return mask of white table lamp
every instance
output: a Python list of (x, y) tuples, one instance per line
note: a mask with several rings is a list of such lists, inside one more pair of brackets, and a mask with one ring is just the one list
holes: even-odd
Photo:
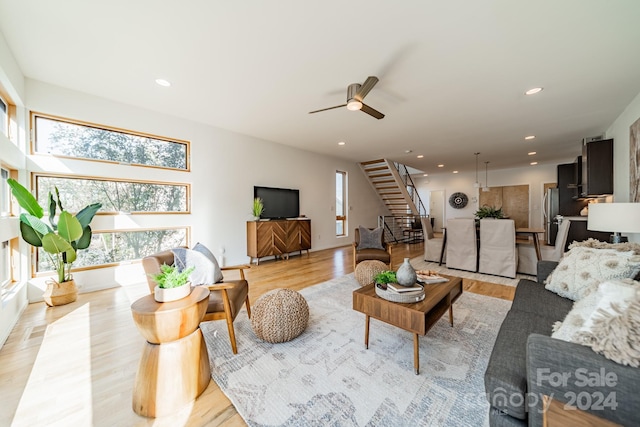
[(602, 231), (615, 233), (611, 237), (611, 243), (618, 243), (622, 241), (620, 233), (640, 233), (640, 203), (591, 203), (588, 208), (588, 220), (587, 229), (594, 231)]

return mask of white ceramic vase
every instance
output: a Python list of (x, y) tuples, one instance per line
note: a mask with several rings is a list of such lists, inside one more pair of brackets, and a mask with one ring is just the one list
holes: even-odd
[(166, 302), (175, 301), (183, 298), (188, 296), (191, 292), (191, 288), (190, 283), (186, 283), (185, 285), (173, 288), (161, 288), (157, 285), (154, 289), (154, 297), (157, 302)]
[(397, 283), (403, 286), (412, 286), (416, 283), (417, 279), (416, 273), (414, 269), (411, 265), (408, 258), (404, 258), (404, 263), (397, 269), (396, 275)]

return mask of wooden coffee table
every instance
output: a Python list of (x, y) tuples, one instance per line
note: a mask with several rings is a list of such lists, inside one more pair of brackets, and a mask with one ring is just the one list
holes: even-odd
[(353, 292), (353, 309), (366, 314), (365, 329), (365, 346), (368, 350), (369, 334), (369, 326), (371, 317), (400, 328), (414, 334), (414, 361), (415, 373), (419, 375), (419, 335), (425, 335), (447, 310), (449, 311), (449, 322), (453, 327), (453, 316), (452, 305), (463, 292), (462, 279), (457, 277), (446, 277), (450, 280), (447, 282), (429, 285), (425, 285), (425, 299), (417, 303), (411, 303), (407, 304), (388, 301), (378, 296), (375, 291), (374, 284), (365, 286)]

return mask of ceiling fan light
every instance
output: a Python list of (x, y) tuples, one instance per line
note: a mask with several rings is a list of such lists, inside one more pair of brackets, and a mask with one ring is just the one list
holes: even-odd
[(361, 109), (363, 104), (359, 101), (354, 99), (352, 99), (347, 102), (347, 109), (352, 111), (356, 111)]

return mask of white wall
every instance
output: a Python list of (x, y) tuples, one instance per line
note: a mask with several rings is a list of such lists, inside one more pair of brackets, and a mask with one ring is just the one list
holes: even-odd
[[(421, 198), (429, 200), (429, 191), (443, 190), (444, 194), (445, 212), (446, 218), (465, 217), (473, 217), (479, 206), (478, 202), (480, 189), (474, 187), (475, 179), (475, 172), (455, 174), (451, 173), (431, 174), (427, 177), (413, 177)], [(556, 182), (557, 176), (556, 164), (541, 164), (522, 168), (496, 170), (488, 170), (488, 176), (489, 186), (528, 185), (530, 198), (529, 202), (530, 216), (529, 221), (531, 227), (542, 227), (543, 223), (542, 212), (542, 205), (543, 187), (545, 183)], [(456, 209), (450, 206), (448, 202), (449, 197), (456, 192), (461, 192), (467, 195), (469, 202), (464, 209)], [(484, 186), (484, 172), (479, 179)], [(571, 162), (575, 159), (567, 159), (566, 163)]]
[[(608, 129), (606, 133), (607, 138), (614, 138), (614, 202), (628, 202), (630, 194), (629, 182), (630, 174), (630, 127), (634, 122), (640, 118), (640, 93), (634, 99)], [(640, 242), (640, 233), (633, 234), (629, 233), (623, 233), (628, 236), (630, 241), (636, 242)]]

